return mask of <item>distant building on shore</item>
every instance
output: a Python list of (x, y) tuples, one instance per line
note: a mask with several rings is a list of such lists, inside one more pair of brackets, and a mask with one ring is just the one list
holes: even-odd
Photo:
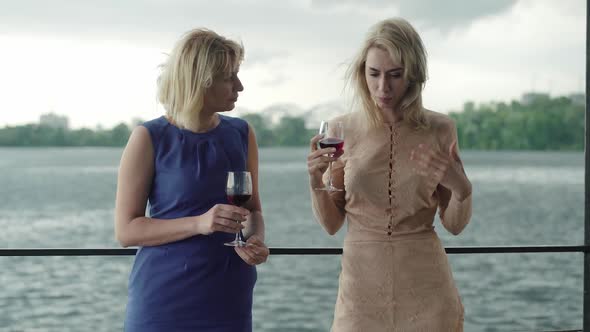
[(69, 119), (65, 116), (61, 116), (52, 112), (50, 113), (42, 114), (40, 117), (39, 121), (39, 125), (53, 128), (57, 129), (61, 129), (68, 130), (69, 128)]
[(586, 97), (584, 93), (573, 93), (567, 96), (572, 102), (573, 104), (582, 106), (585, 105), (586, 101)]
[(547, 100), (551, 99), (549, 93), (529, 92), (528, 93), (524, 93), (521, 97), (521, 104), (525, 105), (529, 105), (538, 100)]
[[(524, 93), (521, 97), (521, 104), (525, 105), (529, 105), (538, 100), (547, 100), (551, 99), (550, 95), (549, 93), (530, 92)], [(573, 104), (578, 105), (585, 105), (585, 93), (572, 93), (564, 97), (569, 98)]]

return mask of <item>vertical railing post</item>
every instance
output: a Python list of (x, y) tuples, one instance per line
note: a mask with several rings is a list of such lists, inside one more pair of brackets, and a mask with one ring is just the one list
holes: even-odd
[[(584, 149), (585, 153), (585, 197), (584, 202), (585, 206), (584, 211), (584, 245), (590, 246), (590, 131), (590, 113), (589, 109), (590, 101), (590, 77), (589, 73), (590, 67), (590, 60), (589, 56), (590, 50), (590, 0), (586, 0), (586, 53), (585, 57), (586, 61), (585, 94), (585, 145)], [(583, 316), (583, 331), (590, 332), (590, 252), (584, 251), (584, 283)]]

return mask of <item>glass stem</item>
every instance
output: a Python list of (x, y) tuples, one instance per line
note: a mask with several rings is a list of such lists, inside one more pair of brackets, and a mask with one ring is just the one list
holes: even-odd
[(329, 165), (329, 170), (328, 183), (328, 187), (331, 188), (333, 187), (332, 180), (332, 163), (330, 160)]
[[(240, 244), (239, 243), (241, 240), (241, 235), (240, 237), (241, 232), (239, 230), (237, 234), (236, 232), (235, 240), (236, 244)], [(239, 225), (239, 223), (236, 219), (236, 223), (238, 223)]]

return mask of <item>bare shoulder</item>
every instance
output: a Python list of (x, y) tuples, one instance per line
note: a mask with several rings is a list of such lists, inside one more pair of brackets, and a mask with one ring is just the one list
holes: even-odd
[(129, 146), (140, 146), (151, 145), (151, 137), (149, 131), (146, 127), (142, 126), (138, 126), (133, 129), (129, 138), (128, 145)]
[(454, 121), (451, 117), (446, 114), (441, 113), (426, 109), (425, 108), (424, 113), (428, 122), (430, 126), (431, 130), (441, 133), (446, 133), (450, 131), (455, 131), (455, 125)]
[(149, 131), (146, 127), (142, 126), (138, 126), (133, 129), (130, 135), (126, 146), (124, 151), (124, 155), (134, 159), (138, 158), (141, 159), (148, 159), (153, 157), (153, 146), (151, 136)]

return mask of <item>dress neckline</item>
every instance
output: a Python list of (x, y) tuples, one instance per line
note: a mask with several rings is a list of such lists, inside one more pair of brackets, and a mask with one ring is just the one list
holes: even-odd
[(170, 126), (174, 128), (181, 133), (196, 136), (205, 136), (210, 135), (219, 130), (223, 125), (225, 121), (225, 119), (223, 115), (218, 114), (219, 118), (219, 123), (214, 127), (207, 131), (203, 132), (194, 132), (190, 130), (178, 127), (167, 119), (168, 118), (164, 115), (161, 116), (161, 119), (165, 122)]

